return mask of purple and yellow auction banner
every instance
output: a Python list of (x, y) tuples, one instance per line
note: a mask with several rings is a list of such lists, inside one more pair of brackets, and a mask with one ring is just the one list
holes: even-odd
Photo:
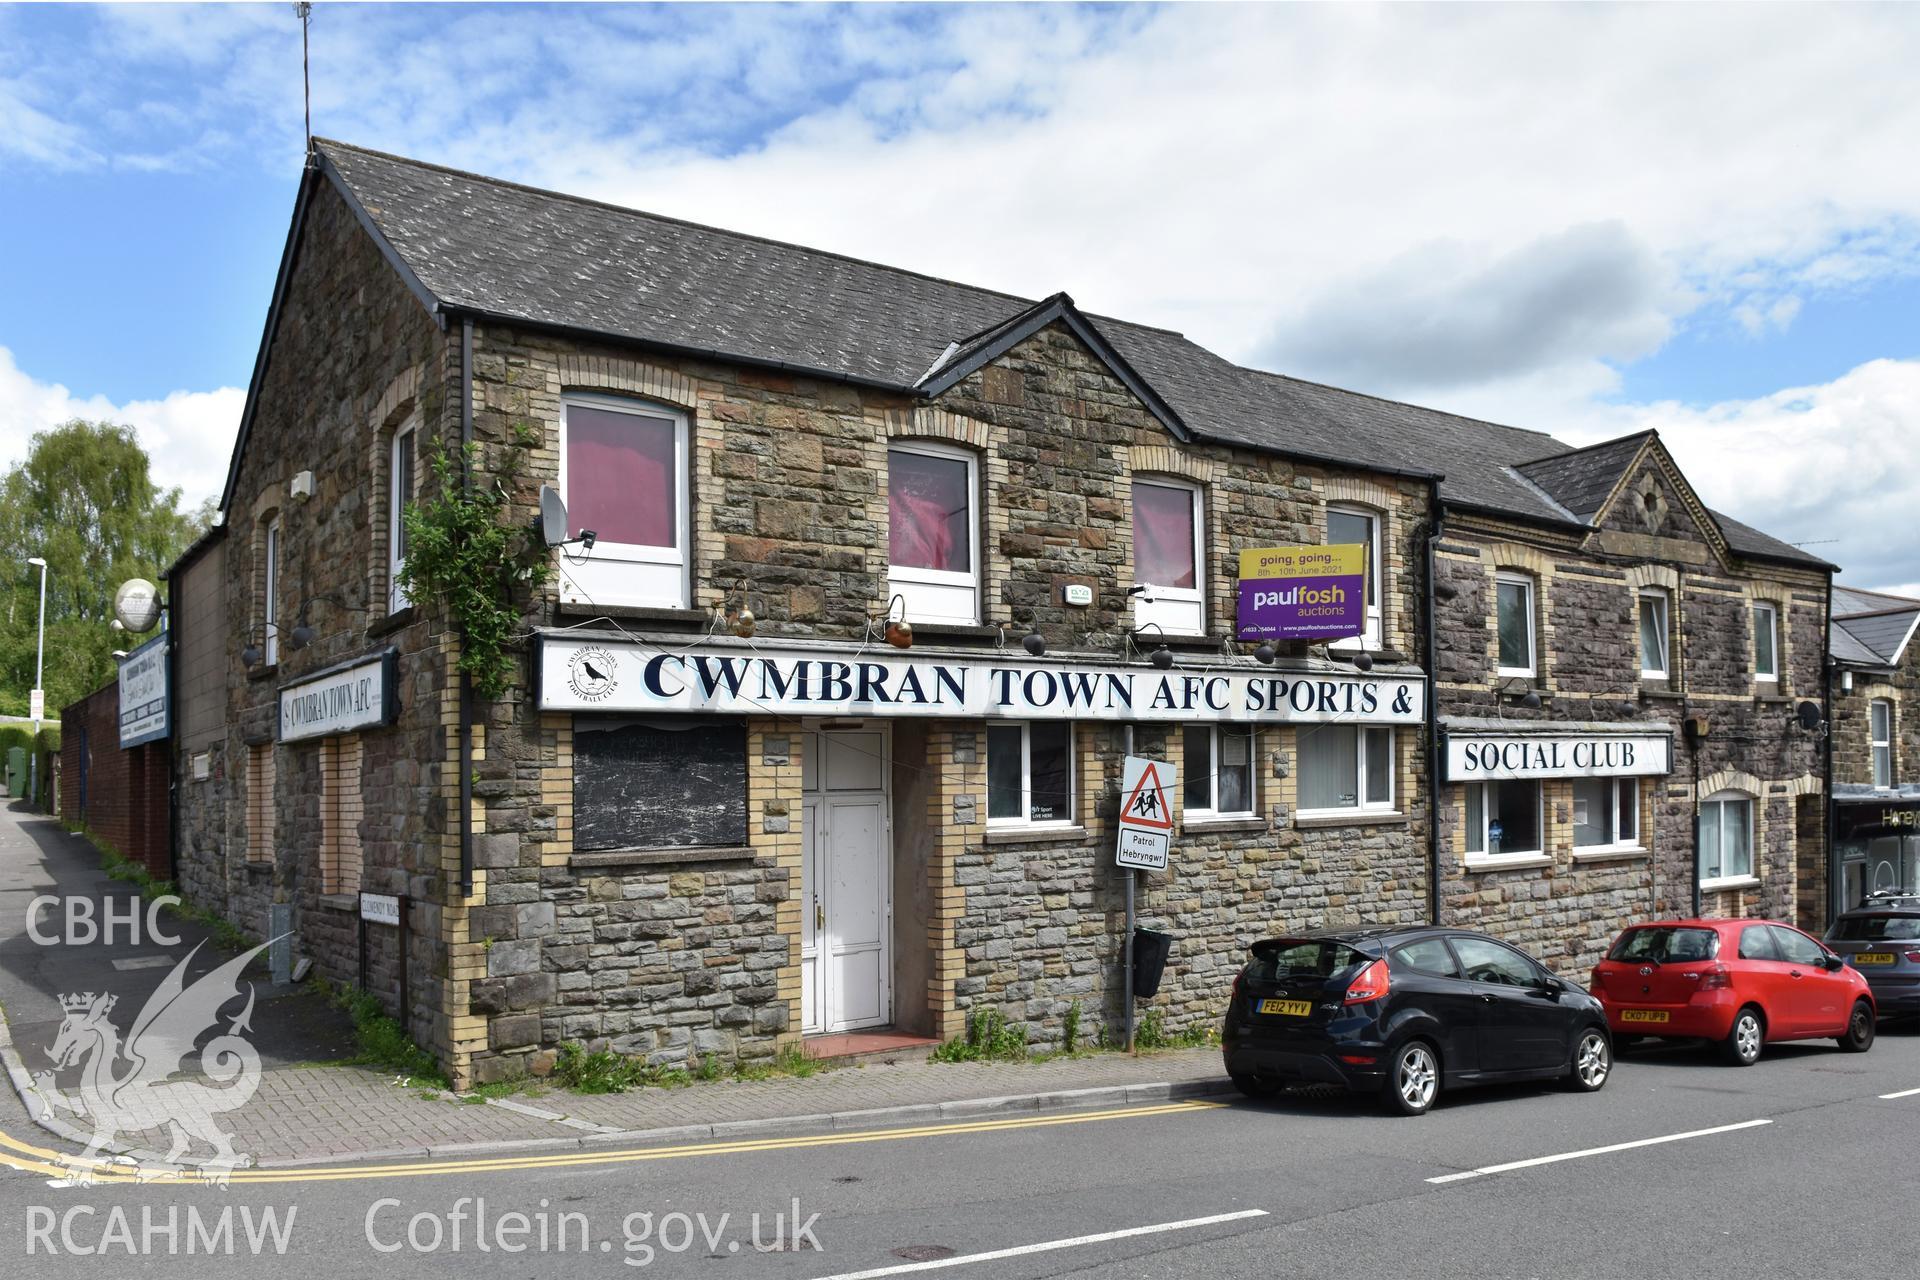
[(1366, 621), (1366, 547), (1362, 544), (1279, 547), (1240, 551), (1237, 633), (1240, 639), (1327, 639), (1362, 634)]

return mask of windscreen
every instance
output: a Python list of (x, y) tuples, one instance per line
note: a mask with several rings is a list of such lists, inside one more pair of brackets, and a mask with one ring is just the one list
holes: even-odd
[(1653, 926), (1628, 931), (1618, 939), (1608, 954), (1608, 959), (1628, 963), (1656, 963), (1701, 961), (1713, 958), (1718, 948), (1718, 936), (1712, 929), (1672, 926)]
[(1344, 943), (1329, 939), (1279, 939), (1256, 944), (1246, 975), (1254, 980), (1270, 982), (1307, 978), (1326, 979), (1344, 970), (1369, 963), (1372, 957)]
[(1896, 914), (1844, 915), (1836, 923), (1832, 936), (1835, 941), (1897, 941), (1920, 940), (1920, 914), (1906, 915)]

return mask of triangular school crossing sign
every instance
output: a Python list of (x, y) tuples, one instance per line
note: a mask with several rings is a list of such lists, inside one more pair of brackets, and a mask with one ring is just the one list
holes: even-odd
[(1172, 768), (1160, 762), (1128, 756), (1123, 780), (1126, 799), (1120, 813), (1121, 825), (1164, 831), (1172, 830), (1173, 822), (1166, 784), (1161, 781), (1160, 770), (1166, 769), (1171, 780)]

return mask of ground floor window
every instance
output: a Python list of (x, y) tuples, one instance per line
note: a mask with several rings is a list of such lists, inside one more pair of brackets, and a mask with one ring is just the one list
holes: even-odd
[(1701, 804), (1699, 814), (1700, 877), (1703, 884), (1749, 878), (1753, 877), (1753, 799), (1745, 794), (1731, 791), (1714, 794)]
[(1638, 839), (1638, 782), (1632, 778), (1580, 778), (1573, 781), (1573, 823), (1575, 848), (1636, 844)]
[(1253, 733), (1230, 725), (1191, 725), (1184, 728), (1181, 784), (1186, 814), (1194, 816), (1249, 816), (1256, 810), (1253, 789)]
[(1391, 811), (1394, 803), (1394, 742), (1392, 729), (1341, 725), (1302, 726), (1297, 732), (1298, 754), (1298, 803), (1302, 814), (1335, 813), (1358, 810)]
[(990, 725), (987, 732), (988, 762), (988, 821), (994, 824), (1069, 824), (1072, 820), (1072, 725), (1063, 721)]
[(322, 894), (358, 893), (362, 877), (363, 857), (360, 827), (364, 814), (361, 741), (358, 735), (323, 738), (320, 747), (321, 791), (321, 835), (320, 858)]
[(656, 722), (576, 717), (574, 725), (574, 848), (579, 851), (698, 847), (734, 847), (747, 845), (747, 738), (744, 720), (673, 719)]
[(245, 818), (246, 822), (245, 843), (247, 861), (254, 862), (272, 862), (274, 857), (276, 801), (275, 746), (272, 742), (250, 746), (247, 750)]
[(1465, 789), (1465, 848), (1470, 861), (1513, 856), (1539, 856), (1544, 850), (1541, 785), (1538, 781), (1506, 780), (1468, 785)]

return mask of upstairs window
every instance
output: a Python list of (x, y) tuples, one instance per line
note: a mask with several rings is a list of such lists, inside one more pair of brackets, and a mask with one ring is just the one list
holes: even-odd
[(1723, 791), (1713, 795), (1700, 805), (1699, 822), (1700, 877), (1703, 888), (1753, 878), (1753, 800), (1741, 792)]
[(1536, 676), (1535, 582), (1530, 576), (1514, 573), (1496, 574), (1498, 674), (1504, 677), (1518, 676), (1531, 677)]
[(1204, 634), (1204, 500), (1200, 487), (1173, 480), (1135, 478), (1132, 487), (1133, 503), (1134, 585), (1146, 589), (1134, 597), (1134, 624), (1136, 628), (1152, 625), (1168, 636)]
[(280, 571), (279, 564), (281, 523), (277, 514), (267, 520), (263, 538), (263, 597), (262, 608), (264, 663), (270, 667), (276, 664), (279, 656), (279, 604)]
[(971, 452), (946, 446), (917, 443), (896, 445), (888, 451), (890, 593), (900, 595), (909, 621), (972, 625), (979, 622), (977, 459)]
[(563, 599), (585, 603), (674, 608), (687, 607), (690, 569), (688, 424), (683, 413), (638, 402), (599, 397), (569, 397), (563, 401), (560, 482), (568, 513), (568, 537), (592, 530), (597, 538), (592, 549), (565, 547), (559, 567)]
[(1249, 817), (1254, 813), (1253, 774), (1253, 737), (1250, 732), (1227, 725), (1188, 725), (1183, 734), (1182, 786), (1185, 814), (1194, 817)]
[(389, 613), (398, 613), (412, 604), (399, 580), (407, 555), (407, 534), (403, 515), (415, 496), (417, 425), (410, 419), (395, 432), (390, 448), (390, 475), (388, 512), (389, 574)]
[(1666, 679), (1669, 675), (1668, 640), (1668, 597), (1664, 591), (1648, 590), (1638, 594), (1638, 627), (1641, 676), (1645, 679)]
[(1381, 564), (1381, 521), (1377, 514), (1367, 509), (1348, 506), (1329, 506), (1327, 514), (1327, 545), (1362, 545), (1365, 549), (1365, 629), (1360, 635), (1331, 641), (1330, 647), (1337, 649), (1379, 649), (1383, 644)]
[(1870, 735), (1873, 777), (1873, 785), (1877, 788), (1892, 788), (1894, 781), (1892, 703), (1885, 699), (1876, 699), (1870, 703)]
[(1754, 661), (1754, 677), (1756, 682), (1777, 684), (1779, 680), (1778, 645), (1778, 608), (1772, 603), (1758, 603), (1752, 610)]

